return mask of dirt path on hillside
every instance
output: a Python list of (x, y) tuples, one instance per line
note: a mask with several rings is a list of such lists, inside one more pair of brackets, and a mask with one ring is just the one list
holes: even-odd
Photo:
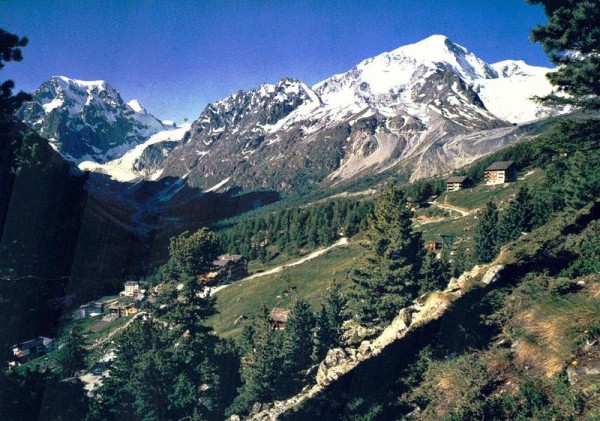
[(442, 209), (453, 211), (461, 214), (461, 216), (468, 216), (475, 212), (478, 209), (470, 210), (450, 205), (446, 203), (431, 202), (431, 204)]
[(108, 342), (116, 335), (121, 332), (125, 329), (135, 320), (139, 317), (148, 313), (143, 311), (136, 314), (129, 320), (123, 325), (116, 329), (112, 331), (106, 336), (100, 340), (92, 344), (85, 349), (91, 350), (96, 348)]
[[(235, 284), (253, 279), (260, 277), (269, 275), (277, 273), (282, 271), (286, 268), (300, 265), (317, 257), (322, 255), (331, 250), (337, 247), (348, 244), (348, 240), (345, 236), (332, 245), (326, 248), (315, 251), (298, 260), (275, 267), (266, 271), (254, 274), (235, 282)], [(211, 290), (210, 294), (213, 295), (232, 284), (224, 285), (216, 287)]]

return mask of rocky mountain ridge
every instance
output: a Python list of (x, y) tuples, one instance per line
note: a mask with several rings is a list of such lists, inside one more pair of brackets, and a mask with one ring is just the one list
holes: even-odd
[[(265, 85), (247, 92), (242, 92), (208, 106), (191, 128), (188, 139), (172, 152), (165, 162), (164, 174), (187, 177), (189, 182), (202, 188), (239, 186), (249, 189), (264, 188), (291, 190), (334, 184), (387, 171), (402, 172), (410, 179), (445, 173), (519, 139), (527, 131), (513, 125), (548, 116), (557, 111), (542, 107), (528, 100), (520, 90), (522, 83), (530, 87), (526, 92), (541, 95), (551, 89), (544, 76), (550, 70), (512, 61), (489, 65), (444, 36), (435, 35), (424, 40), (363, 61), (347, 72), (330, 77), (310, 88), (298, 80), (284, 79), (275, 85)], [(519, 83), (519, 89), (509, 89), (514, 79)]]
[[(510, 60), (489, 64), (441, 34), (426, 39), (362, 61), (347, 72), (335, 75), (311, 87), (298, 80), (288, 78), (247, 91), (240, 91), (222, 100), (209, 104), (189, 128), (166, 127), (152, 116), (136, 101), (124, 104), (117, 93), (105, 83), (78, 82), (65, 78), (53, 78), (34, 93), (34, 100), (19, 111), (19, 116), (60, 148), (63, 155), (75, 160), (82, 169), (105, 173), (120, 181), (174, 177), (207, 191), (223, 190), (236, 186), (248, 190), (263, 189), (296, 192), (335, 185), (386, 172), (400, 174), (411, 180), (446, 173), (522, 138), (532, 126), (516, 126), (568, 110), (539, 106), (531, 97), (550, 93), (552, 89), (544, 75), (552, 70)], [(55, 85), (72, 84), (76, 93), (86, 88), (90, 105), (97, 97), (105, 101), (98, 107), (80, 107), (82, 116), (74, 122), (69, 120), (74, 104), (81, 105), (82, 97), (52, 96), (48, 92), (61, 91)], [(130, 124), (127, 132), (115, 114), (104, 112), (115, 107), (126, 110), (120, 112)], [(118, 139), (86, 138), (91, 127)], [(88, 113), (94, 115), (92, 127), (88, 123)]]
[(117, 90), (104, 81), (83, 81), (60, 76), (54, 76), (40, 86), (33, 94), (32, 101), (25, 103), (17, 112), (17, 116), (31, 128), (48, 139), (55, 150), (68, 159), (77, 163), (88, 161), (103, 163), (120, 156), (155, 133), (173, 128), (164, 125), (161, 121), (146, 111), (136, 99), (125, 103)]

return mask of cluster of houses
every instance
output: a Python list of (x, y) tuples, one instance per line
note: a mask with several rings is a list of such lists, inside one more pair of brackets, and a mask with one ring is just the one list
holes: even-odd
[[(124, 288), (119, 297), (105, 302), (97, 301), (92, 301), (80, 306), (75, 317), (81, 319), (86, 319), (96, 317), (103, 317), (94, 330), (102, 328), (112, 321), (124, 317), (133, 315), (137, 313), (146, 297), (146, 290), (143, 282), (133, 281), (124, 282)], [(208, 286), (212, 286), (234, 282), (248, 276), (247, 259), (240, 255), (225, 254), (220, 256), (213, 263), (215, 270), (200, 277), (199, 281)], [(47, 354), (58, 348), (58, 341), (44, 336), (39, 337), (11, 346), (14, 359), (8, 363), (9, 368), (14, 368), (23, 363)], [(274, 328), (282, 329), (290, 311), (283, 309), (287, 312), (285, 316), (275, 317), (273, 322)]]
[(90, 302), (79, 307), (79, 317), (83, 319), (93, 317), (102, 316), (105, 310), (105, 305), (108, 305), (108, 314), (104, 316), (103, 321), (111, 321), (123, 317), (132, 315), (137, 313), (146, 296), (146, 291), (143, 287), (143, 284), (137, 281), (127, 281), (124, 285), (124, 289), (120, 294), (120, 298), (105, 303), (97, 301)]
[(120, 298), (111, 302), (108, 308), (108, 313), (103, 320), (110, 321), (129, 316), (134, 315), (139, 311), (142, 303), (146, 297), (146, 291), (142, 282), (134, 281), (127, 281), (124, 285), (124, 290), (120, 292)]
[[(486, 185), (497, 185), (509, 182), (513, 182), (517, 180), (517, 170), (514, 161), (498, 161), (493, 163), (484, 170), (484, 181)], [(446, 180), (447, 184), (447, 191), (458, 191), (463, 189), (472, 187), (472, 183), (467, 176), (451, 176)]]

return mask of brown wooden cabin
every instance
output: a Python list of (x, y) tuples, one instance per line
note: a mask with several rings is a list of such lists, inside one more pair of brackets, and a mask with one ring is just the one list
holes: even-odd
[(446, 181), (447, 187), (447, 191), (458, 191), (467, 188), (471, 187), (471, 183), (468, 177), (464, 176), (450, 176)]

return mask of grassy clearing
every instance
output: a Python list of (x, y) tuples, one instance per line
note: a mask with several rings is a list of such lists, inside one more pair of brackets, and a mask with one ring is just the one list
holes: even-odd
[(289, 306), (295, 295), (299, 296), (308, 301), (315, 312), (322, 301), (327, 289), (333, 281), (344, 283), (348, 273), (363, 251), (359, 244), (354, 242), (345, 246), (341, 246), (300, 265), (286, 268), (279, 273), (265, 276), (234, 284), (216, 293), (219, 314), (211, 318), (210, 323), (218, 334), (224, 337), (236, 337), (241, 333), (243, 324), (234, 322), (242, 315), (251, 317), (259, 313), (264, 305), (268, 308)]
[(450, 219), (423, 225), (417, 228), (419, 230), (423, 233), (423, 237), (426, 242), (432, 241), (441, 242), (440, 234), (451, 234), (455, 235), (455, 242), (460, 238), (470, 241), (473, 230), (477, 222), (474, 215), (454, 219)]

